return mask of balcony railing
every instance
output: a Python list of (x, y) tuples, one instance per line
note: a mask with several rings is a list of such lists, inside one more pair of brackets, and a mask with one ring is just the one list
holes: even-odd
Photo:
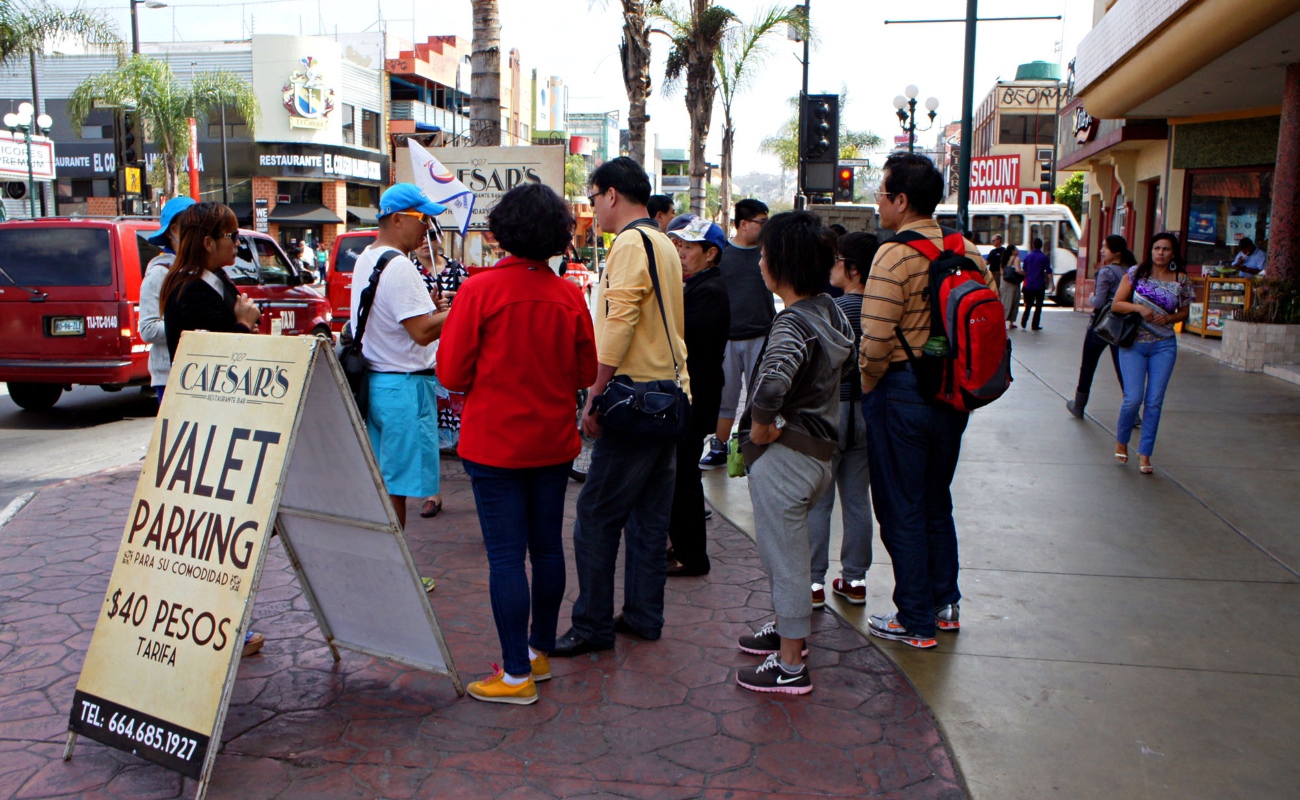
[(391, 120), (407, 120), (430, 125), (434, 125), (446, 131), (461, 131), (468, 130), (470, 122), (469, 116), (465, 114), (458, 115), (451, 111), (417, 101), (404, 100), (391, 102)]

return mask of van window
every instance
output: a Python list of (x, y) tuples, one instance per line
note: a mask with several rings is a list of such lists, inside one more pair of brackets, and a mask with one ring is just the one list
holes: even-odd
[(1078, 237), (1075, 234), (1073, 226), (1067, 221), (1061, 221), (1059, 224), (1059, 247), (1066, 249), (1077, 256), (1079, 247)]
[(376, 236), (349, 236), (341, 238), (336, 263), (332, 266), (335, 271), (343, 273), (353, 273), (356, 262), (362, 251), (375, 241)]
[(31, 287), (70, 286), (110, 286), (113, 282), (112, 255), (108, 230), (102, 228), (0, 228), (0, 266), (8, 276), (0, 275), (0, 284), (15, 283)]
[(262, 282), (267, 285), (292, 285), (295, 272), (279, 249), (268, 239), (260, 237), (250, 237), (251, 243), (256, 252), (258, 262), (261, 270)]
[(1018, 247), (1027, 247), (1028, 243), (1025, 241), (1024, 216), (1019, 214), (1014, 214), (1009, 216), (1009, 222), (1007, 238), (1007, 243), (1014, 244)]
[(984, 214), (973, 215), (972, 224), (973, 242), (978, 245), (992, 245), (992, 236), (997, 235), (1005, 235), (1005, 219), (1002, 215)]
[(951, 229), (957, 229), (957, 216), (948, 214), (938, 214), (935, 218), (936, 222), (941, 226)]
[(140, 269), (143, 272), (147, 271), (148, 264), (156, 257), (163, 252), (161, 248), (147, 241), (146, 236), (150, 233), (147, 231), (139, 231), (136, 238), (138, 249)]

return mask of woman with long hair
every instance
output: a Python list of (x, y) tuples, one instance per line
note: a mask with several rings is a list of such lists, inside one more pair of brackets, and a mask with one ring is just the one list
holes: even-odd
[[(1123, 236), (1111, 234), (1104, 239), (1099, 252), (1099, 265), (1095, 281), (1094, 291), (1089, 302), (1094, 310), (1094, 322), (1096, 313), (1114, 298), (1116, 292), (1125, 275), (1125, 271), (1137, 263)], [(1067, 402), (1067, 408), (1074, 417), (1081, 418), (1084, 414), (1096, 368), (1102, 353), (1109, 347), (1117, 378), (1122, 390), (1123, 378), (1120, 367), (1118, 347), (1107, 343), (1094, 334), (1091, 323), (1085, 334), (1079, 378), (1074, 399)]]
[(179, 217), (179, 250), (163, 282), (160, 294), (160, 308), (165, 324), (169, 354), (173, 359), (183, 331), (202, 330), (217, 332), (255, 333), (260, 320), (258, 308), (246, 294), (240, 293), (222, 268), (234, 264), (240, 240), (236, 215), (229, 207), (219, 203), (198, 203), (184, 210)]
[(1017, 246), (1009, 242), (1006, 247), (1002, 257), (1002, 276), (999, 292), (1009, 328), (1013, 329), (1017, 327), (1016, 320), (1021, 298), (1021, 285), (1024, 279), (1024, 274), (1021, 270), (1020, 259)]
[[(169, 355), (173, 360), (182, 332), (192, 330), (237, 333), (256, 333), (260, 318), (257, 307), (247, 295), (239, 292), (224, 271), (224, 267), (234, 264), (239, 244), (238, 221), (230, 207), (218, 203), (198, 203), (185, 208), (176, 218), (178, 250), (160, 289), (159, 310), (164, 322)], [(248, 630), (242, 650), (242, 656), (251, 656), (259, 651), (265, 642), (262, 634)]]
[(1179, 243), (1175, 234), (1164, 232), (1154, 236), (1145, 261), (1129, 269), (1116, 292), (1112, 305), (1115, 313), (1138, 313), (1142, 318), (1141, 327), (1132, 346), (1120, 348), (1119, 353), (1124, 399), (1118, 422), (1115, 457), (1122, 465), (1128, 461), (1128, 445), (1139, 409), (1143, 408), (1143, 422), (1139, 450), (1140, 472), (1150, 475), (1154, 470), (1150, 462), (1158, 430), (1164, 397), (1176, 360), (1178, 349), (1174, 325), (1187, 319), (1192, 298), (1191, 284), (1177, 258)]

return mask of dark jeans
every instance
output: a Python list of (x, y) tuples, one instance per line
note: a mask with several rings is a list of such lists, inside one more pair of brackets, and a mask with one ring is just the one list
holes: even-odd
[(1089, 328), (1086, 333), (1083, 347), (1081, 365), (1076, 393), (1083, 395), (1089, 395), (1096, 368), (1103, 352), (1109, 347), (1117, 378), (1122, 391), (1123, 385), (1123, 376), (1120, 368), (1118, 348), (1101, 339)]
[(710, 567), (707, 551), (707, 536), (704, 515), (704, 500), (699, 463), (704, 437), (708, 434), (692, 430), (678, 443), (675, 451), (676, 465), (675, 483), (669, 529), (669, 534), (674, 556), (688, 572), (707, 573)]
[(667, 534), (672, 505), (676, 467), (676, 443), (652, 441), (619, 435), (606, 429), (594, 446), (588, 473), (577, 502), (577, 515), (573, 537), (579, 594), (572, 611), (573, 631), (600, 647), (614, 645), (614, 580), (620, 537), (626, 533), (623, 620), (647, 638), (658, 638), (663, 625), (664, 592), (667, 573)]
[[(540, 652), (549, 652), (555, 645), (558, 616), (565, 589), (566, 574), (562, 541), (564, 502), (571, 463), (528, 469), (504, 469), (462, 460), (465, 471), (470, 476), (489, 564), (489, 588), (493, 614), (502, 648), (503, 667), (507, 674), (521, 677), (531, 673), (528, 645)], [(532, 567), (531, 595), (525, 568), (525, 553)], [(529, 637), (530, 606), (533, 626)]]
[(901, 624), (918, 637), (932, 637), (936, 631), (935, 608), (958, 602), (958, 552), (950, 486), (958, 461), (961, 439), (970, 415), (924, 402), (918, 390), (915, 375), (909, 371), (890, 371), (863, 400), (871, 480), (871, 494), (880, 529), (880, 538), (892, 560), (895, 582), (893, 597)]
[(1024, 305), (1020, 324), (1022, 328), (1026, 326), (1026, 322), (1029, 318), (1031, 308), (1033, 311), (1032, 329), (1037, 329), (1041, 327), (1041, 318), (1046, 291), (1045, 289), (1036, 290), (1030, 289), (1023, 289)]

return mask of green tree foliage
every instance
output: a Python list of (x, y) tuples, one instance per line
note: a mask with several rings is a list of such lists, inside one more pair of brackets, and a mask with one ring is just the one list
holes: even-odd
[[(799, 97), (789, 98), (790, 116), (781, 126), (776, 134), (763, 139), (759, 151), (776, 156), (783, 171), (793, 171), (798, 169), (799, 153), (798, 149)], [(854, 131), (843, 124), (843, 110), (848, 102), (847, 92), (840, 92), (841, 125), (839, 131), (840, 159), (857, 159), (884, 146), (881, 137), (869, 131)], [(855, 183), (860, 190), (873, 176), (873, 169), (857, 168)]]
[[(716, 219), (721, 209), (721, 188), (715, 183), (710, 181), (706, 183), (706, 197), (705, 216), (709, 219)], [(675, 214), (693, 213), (690, 202), (690, 195), (683, 193), (677, 193), (675, 201)]]
[(113, 71), (91, 76), (74, 89), (68, 100), (68, 114), (74, 126), (80, 126), (89, 115), (97, 99), (115, 106), (135, 107), (151, 142), (160, 152), (165, 171), (164, 196), (169, 198), (177, 196), (179, 189), (178, 175), (182, 159), (189, 149), (188, 117), (217, 111), (223, 104), (244, 120), (250, 132), (254, 132), (259, 112), (258, 102), (251, 86), (235, 73), (225, 70), (197, 73), (189, 87), (178, 83), (167, 62), (134, 54)]
[(98, 13), (80, 9), (67, 10), (44, 0), (0, 0), (0, 63), (8, 63), (15, 58), (40, 55), (47, 41), (59, 38), (69, 37), (91, 45), (118, 46), (121, 42), (114, 25)]
[(1054, 195), (1056, 202), (1069, 206), (1077, 221), (1082, 219), (1082, 205), (1084, 181), (1084, 172), (1074, 172), (1066, 182), (1058, 186)]
[(566, 157), (565, 164), (565, 192), (566, 198), (572, 200), (583, 195), (588, 183), (589, 169), (586, 159), (580, 155), (574, 154)]

